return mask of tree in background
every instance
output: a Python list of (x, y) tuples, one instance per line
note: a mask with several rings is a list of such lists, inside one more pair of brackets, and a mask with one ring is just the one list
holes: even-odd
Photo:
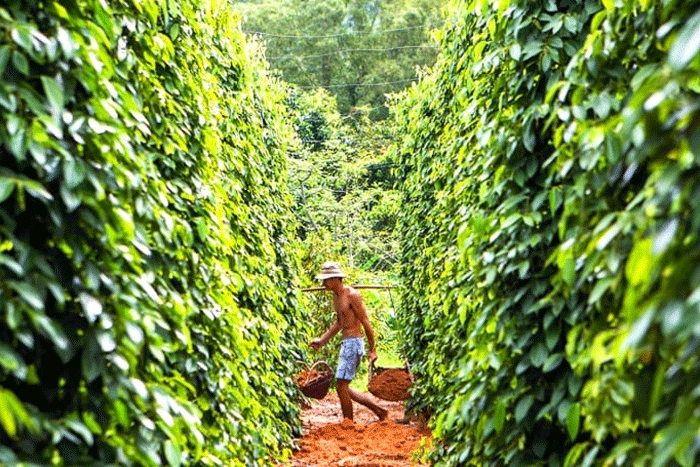
[(429, 32), (440, 24), (441, 1), (437, 0), (364, 0), (343, 1), (337, 0), (313, 0), (301, 4), (291, 0), (267, 0), (259, 2), (245, 2), (237, 4), (244, 16), (244, 29), (251, 34), (257, 34), (267, 42), (267, 58), (273, 68), (277, 69), (284, 80), (306, 89), (321, 87), (328, 88), (337, 99), (339, 112), (345, 116), (361, 105), (375, 107), (369, 115), (374, 121), (388, 117), (385, 94), (401, 90), (415, 78), (416, 68), (432, 64), (436, 57), (436, 49)]
[(316, 270), (323, 258), (342, 257), (347, 266), (369, 271), (389, 271), (396, 261), (396, 245), (393, 232), (395, 224), (397, 194), (393, 188), (392, 163), (385, 152), (392, 138), (392, 129), (388, 120), (378, 123), (371, 123), (365, 111), (358, 110), (351, 116), (341, 117), (335, 106), (335, 98), (326, 90), (318, 89), (310, 93), (291, 91), (289, 103), (295, 114), (295, 125), (299, 138), (297, 146), (293, 148), (290, 160), (290, 184), (296, 203), (295, 211), (299, 217), (299, 236), (304, 241), (309, 274)]

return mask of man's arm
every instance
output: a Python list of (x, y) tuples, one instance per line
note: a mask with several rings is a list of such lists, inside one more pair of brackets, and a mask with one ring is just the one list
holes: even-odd
[(374, 332), (361, 297), (357, 290), (350, 293), (350, 299), (351, 305), (358, 319), (364, 328), (368, 343), (369, 348), (368, 357), (369, 361), (373, 362), (377, 359), (377, 355), (375, 345), (375, 339)]
[(309, 345), (316, 350), (317, 350), (328, 342), (334, 335), (338, 333), (341, 328), (340, 323), (336, 320), (322, 336), (311, 341)]

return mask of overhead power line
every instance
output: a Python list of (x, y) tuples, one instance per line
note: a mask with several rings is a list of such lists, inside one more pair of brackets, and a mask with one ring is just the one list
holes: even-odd
[(314, 89), (319, 87), (328, 88), (335, 88), (351, 86), (363, 87), (380, 86), (396, 84), (399, 84), (416, 81), (413, 79), (405, 79), (407, 80), (402, 80), (386, 82), (370, 83), (349, 83), (333, 85), (326, 85), (304, 86), (300, 86), (301, 89)]
[(426, 27), (436, 27), (442, 25), (442, 23), (431, 23), (433, 24), (403, 28), (370, 32), (355, 32), (341, 33), (329, 35), (289, 35), (269, 33), (261, 31), (252, 31), (244, 30), (243, 32), (247, 34), (278, 38), (301, 39), (317, 39), (339, 37), (352, 35), (350, 36), (366, 35), (366, 36), (405, 31), (409, 30), (422, 29)]
[(287, 58), (299, 59), (310, 58), (315, 58), (335, 55), (347, 52), (379, 52), (408, 49), (438, 49), (438, 46), (420, 45), (410, 45), (408, 46), (403, 46), (384, 48), (351, 49), (339, 49), (329, 53), (309, 55), (302, 56), (294, 55), (289, 55), (273, 57), (268, 57), (267, 60), (279, 60)]

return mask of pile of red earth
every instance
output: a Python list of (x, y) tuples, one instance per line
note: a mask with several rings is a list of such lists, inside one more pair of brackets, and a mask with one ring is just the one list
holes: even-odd
[[(396, 422), (397, 419), (405, 419), (404, 403), (375, 400), (377, 404), (388, 410), (388, 418), (383, 421), (377, 421), (377, 416), (367, 408), (358, 404), (354, 405), (354, 423), (348, 420), (343, 420), (336, 392), (330, 392), (323, 400), (313, 401), (310, 406), (304, 409), (301, 416), (304, 430), (304, 437), (298, 440), (298, 449), (294, 453), (292, 458), (279, 463), (277, 467), (408, 467), (425, 466), (420, 456), (431, 450), (431, 435), (424, 423), (416, 419), (405, 424)], [(374, 400), (374, 396), (367, 395)]]
[(368, 391), (379, 398), (390, 401), (396, 401), (405, 400), (409, 398), (408, 390), (412, 382), (412, 377), (406, 370), (399, 368), (391, 368), (382, 370), (368, 382)]

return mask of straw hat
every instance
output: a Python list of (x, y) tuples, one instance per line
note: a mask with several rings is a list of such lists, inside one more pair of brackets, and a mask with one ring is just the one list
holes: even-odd
[(316, 276), (316, 280), (324, 280), (329, 278), (338, 277), (346, 277), (348, 276), (341, 271), (340, 266), (337, 262), (325, 262), (322, 266), (321, 273)]

